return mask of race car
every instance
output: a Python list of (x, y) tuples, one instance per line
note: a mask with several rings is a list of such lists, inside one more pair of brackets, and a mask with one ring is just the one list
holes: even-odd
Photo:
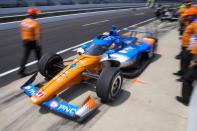
[[(124, 38), (118, 35), (118, 30), (112, 29), (109, 34), (100, 35), (94, 38), (95, 39), (91, 42), (82, 46), (79, 50), (83, 50), (85, 52), (79, 52), (80, 55), (72, 61), (65, 62), (62, 57), (56, 54), (47, 54), (43, 56), (40, 60), (38, 64), (39, 68), (39, 72), (48, 80), (47, 83), (40, 87), (33, 85), (34, 80), (36, 79), (37, 73), (32, 76), (21, 88), (30, 98), (31, 103), (36, 104), (41, 104), (46, 106), (51, 110), (59, 112), (68, 116), (77, 121), (82, 121), (86, 118), (97, 109), (99, 105), (95, 101), (94, 99), (89, 96), (87, 98), (80, 106), (72, 105), (68, 103), (63, 99), (59, 97), (59, 94), (72, 86), (80, 83), (89, 81), (93, 80), (96, 84), (96, 94), (100, 98), (102, 102), (107, 102), (114, 101), (119, 95), (121, 91), (122, 83), (123, 79), (123, 75), (132, 75), (138, 73), (130, 72), (124, 72), (128, 69), (132, 70), (133, 69), (142, 71), (145, 67), (150, 61), (153, 55), (153, 51), (156, 45), (156, 39), (150, 38), (144, 38), (142, 42), (138, 43), (135, 37)], [(128, 31), (135, 34), (138, 33), (151, 33), (147, 32), (132, 31)]]
[[(111, 67), (118, 67), (121, 69), (123, 76), (129, 77), (131, 78), (136, 76), (140, 74), (151, 61), (151, 59), (154, 55), (157, 45), (157, 39), (152, 37), (144, 37), (141, 42), (138, 41), (137, 34), (142, 33), (148, 34), (151, 35), (151, 32), (140, 31), (134, 30), (123, 29), (119, 31), (120, 36), (119, 34), (118, 36), (117, 30), (111, 30), (108, 35), (102, 35), (98, 36), (90, 43), (85, 44), (80, 47), (77, 51), (79, 55), (85, 53), (89, 53), (92, 55), (96, 55), (93, 53), (97, 53), (99, 49), (104, 47), (104, 45), (109, 45), (110, 43), (110, 47), (108, 47), (108, 50), (102, 54), (100, 61), (102, 63), (104, 63)], [(90, 48), (96, 48), (98, 49), (96, 50), (93, 50), (95, 52), (91, 52)], [(124, 35), (127, 34), (126, 36)]]
[(160, 19), (162, 21), (168, 20), (169, 21), (177, 21), (179, 18), (179, 16), (177, 12), (177, 9), (174, 7), (162, 6), (164, 7), (160, 7), (156, 9), (155, 13), (156, 17)]

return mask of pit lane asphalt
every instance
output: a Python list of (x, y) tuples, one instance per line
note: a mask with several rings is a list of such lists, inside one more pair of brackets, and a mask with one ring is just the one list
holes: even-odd
[[(108, 31), (114, 23), (119, 29), (133, 25), (146, 20), (150, 19), (154, 17), (153, 10), (151, 9), (143, 9), (135, 11), (130, 10), (126, 10), (122, 12), (107, 14), (92, 16), (80, 18), (70, 19), (63, 21), (61, 21), (50, 23), (41, 24), (42, 32), (42, 43), (43, 54), (47, 52), (57, 52), (82, 43), (92, 39), (97, 35), (103, 33), (101, 32)], [(21, 37), (20, 39), (20, 34), (19, 29), (12, 29), (0, 31), (0, 36), (1, 40), (0, 47), (0, 74), (14, 68), (19, 67), (23, 51)], [(21, 77), (15, 72), (4, 76), (0, 78), (0, 86), (5, 85), (14, 80), (15, 80)], [(77, 53), (71, 50), (61, 54), (65, 58)], [(36, 70), (36, 65), (28, 67), (28, 72), (32, 72)], [(33, 52), (28, 62), (34, 61)], [(97, 24), (90, 24), (95, 23)]]

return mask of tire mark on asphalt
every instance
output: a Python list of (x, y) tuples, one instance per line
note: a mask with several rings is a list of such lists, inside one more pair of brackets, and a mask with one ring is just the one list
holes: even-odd
[(13, 96), (11, 93), (10, 97), (9, 95), (7, 99), (7, 97), (2, 100), (1, 98), (0, 107), (0, 111), (1, 111), (7, 108), (7, 107), (11, 107), (10, 106), (14, 104), (12, 103), (16, 104), (17, 103), (21, 103), (19, 102), (25, 98), (25, 94), (22, 92), (20, 93), (19, 93)]
[(20, 93), (19, 93), (5, 100), (1, 103), (0, 104), (5, 104), (9, 103), (14, 100), (15, 100), (19, 97), (25, 94), (22, 92)]
[(4, 131), (14, 131), (12, 130), (17, 131), (21, 131), (21, 127), (26, 124), (24, 123), (32, 118), (31, 117), (35, 114), (31, 113), (32, 112), (38, 107), (32, 105), (32, 106), (21, 115), (19, 116), (21, 117), (18, 117), (7, 125), (6, 127), (1, 130)]

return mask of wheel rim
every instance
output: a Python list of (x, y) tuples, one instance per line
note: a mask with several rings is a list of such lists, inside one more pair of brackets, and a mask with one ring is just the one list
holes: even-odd
[(57, 74), (60, 70), (59, 69), (56, 65), (59, 64), (61, 65), (62, 62), (61, 59), (57, 58), (59, 57), (54, 57), (53, 59), (49, 61), (48, 65), (47, 70), (46, 70), (48, 75), (51, 77), (52, 77)]
[(121, 88), (122, 80), (121, 76), (120, 75), (119, 73), (118, 75), (116, 75), (115, 79), (113, 81), (111, 91), (111, 96), (114, 97), (118, 94)]

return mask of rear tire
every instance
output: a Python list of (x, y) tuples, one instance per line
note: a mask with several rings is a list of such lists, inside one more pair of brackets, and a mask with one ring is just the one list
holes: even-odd
[(45, 77), (49, 80), (53, 78), (56, 75), (62, 70), (64, 66), (63, 64), (63, 60), (61, 56), (56, 54), (50, 53), (48, 54), (44, 54), (46, 55), (42, 56), (38, 64), (39, 72)]
[(120, 94), (122, 85), (123, 79), (120, 69), (117, 67), (107, 67), (109, 68), (104, 68), (101, 73), (96, 85), (96, 92), (98, 97), (100, 97), (102, 102), (107, 102), (115, 100), (119, 94)]
[(158, 43), (158, 39), (156, 38), (151, 38), (155, 40), (155, 42), (153, 46), (153, 50), (154, 54), (157, 49), (158, 44), (156, 43)]

